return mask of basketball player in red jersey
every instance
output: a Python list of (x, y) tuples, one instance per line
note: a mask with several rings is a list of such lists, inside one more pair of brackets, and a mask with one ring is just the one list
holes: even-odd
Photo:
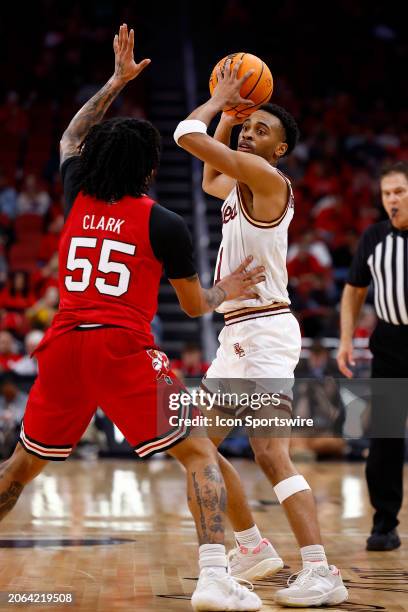
[(188, 436), (188, 428), (183, 419), (191, 415), (191, 409), (180, 408), (178, 427), (169, 426), (169, 394), (182, 393), (183, 389), (169, 368), (167, 357), (155, 348), (149, 325), (157, 309), (159, 281), (164, 268), (177, 294), (182, 308), (192, 317), (213, 311), (224, 300), (252, 294), (252, 287), (263, 279), (261, 266), (246, 274), (249, 258), (216, 287), (208, 290), (202, 288), (193, 265), (191, 240), (183, 219), (156, 204), (144, 194), (158, 166), (160, 151), (159, 133), (149, 122), (126, 118), (101, 121), (107, 109), (126, 84), (133, 79), (149, 64), (149, 59), (136, 64), (133, 57), (134, 32), (123, 25), (114, 40), (115, 72), (106, 84), (73, 118), (61, 140), (61, 169), (66, 203), (65, 214), (66, 219), (59, 250), (60, 309), (37, 352), (39, 375), (30, 393), (18, 444), (11, 458), (0, 466), (0, 519), (12, 509), (25, 485), (41, 472), (50, 460), (66, 460), (99, 405), (123, 433), (140, 457), (147, 457), (158, 451), (167, 451), (186, 467), (189, 505), (196, 524), (199, 542), (200, 578), (192, 600), (195, 610), (260, 610), (261, 600), (228, 574), (224, 543), (226, 493), (215, 446), (205, 437)]
[[(225, 201), (222, 207), (223, 227), (215, 274), (216, 283), (234, 269), (234, 263), (248, 251), (254, 256), (254, 265), (262, 263), (265, 268), (265, 281), (256, 287), (257, 298), (246, 298), (224, 302), (217, 310), (224, 314), (225, 326), (219, 336), (220, 346), (202, 384), (207, 388), (217, 388), (220, 380), (230, 385), (229, 391), (235, 391), (237, 384), (233, 379), (240, 379), (240, 386), (248, 380), (261, 387), (274, 381), (290, 386), (301, 349), (299, 326), (289, 307), (286, 262), (288, 228), (294, 213), (294, 197), (289, 179), (275, 167), (280, 159), (294, 148), (298, 135), (296, 123), (289, 113), (277, 105), (267, 104), (243, 119), (237, 152), (228, 147), (233, 123), (224, 114), (213, 139), (206, 133), (208, 124), (222, 109), (252, 102), (241, 98), (239, 90), (252, 71), (238, 79), (239, 62), (231, 69), (231, 60), (226, 60), (223, 75), (218, 68), (218, 84), (211, 99), (195, 110), (176, 128), (175, 137), (180, 146), (205, 162), (203, 186), (208, 193)], [(263, 435), (251, 431), (250, 441), (256, 460), (270, 481), (285, 511), (300, 548), (303, 568), (290, 586), (275, 593), (279, 604), (305, 607), (340, 603), (348, 597), (338, 569), (328, 564), (321, 538), (314, 499), (307, 480), (298, 473), (289, 456), (289, 438), (269, 431)], [(230, 464), (221, 459), (220, 464), (228, 491), (228, 515), (233, 525), (238, 546), (230, 554), (230, 571), (235, 576), (251, 580), (273, 574), (284, 565), (270, 541), (262, 538), (250, 512), (238, 475)], [(290, 410), (290, 398), (282, 396), (279, 417), (286, 417), (284, 410)], [(210, 436), (217, 445), (227, 433), (212, 431)], [(231, 416), (231, 406), (218, 408)]]

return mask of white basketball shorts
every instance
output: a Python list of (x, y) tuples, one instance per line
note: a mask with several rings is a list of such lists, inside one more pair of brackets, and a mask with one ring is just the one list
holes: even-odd
[(206, 373), (206, 378), (276, 379), (293, 379), (295, 368), (299, 360), (301, 348), (301, 336), (298, 321), (291, 312), (259, 318), (224, 326), (218, 337), (220, 345), (215, 358)]

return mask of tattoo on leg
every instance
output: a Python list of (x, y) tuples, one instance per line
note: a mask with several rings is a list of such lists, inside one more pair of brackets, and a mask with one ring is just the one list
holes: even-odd
[(220, 483), (222, 482), (222, 478), (219, 467), (216, 465), (207, 465), (204, 470), (204, 474), (207, 480), (211, 481), (212, 482)]
[(220, 498), (219, 507), (221, 512), (225, 514), (226, 513), (227, 505), (227, 496), (226, 492), (225, 487), (221, 487)]
[(218, 506), (219, 512), (211, 517), (210, 531), (214, 533), (224, 533), (225, 529), (225, 523), (224, 518), (222, 515), (226, 513), (227, 497), (225, 487), (221, 487), (220, 493), (219, 504)]
[(223, 534), (225, 530), (224, 524), (224, 520), (221, 514), (219, 513), (218, 513), (211, 515), (209, 528), (212, 533), (221, 533)]
[(208, 510), (212, 511), (216, 511), (219, 505), (219, 501), (218, 497), (217, 492), (208, 485), (205, 485), (203, 489), (203, 495), (202, 499), (204, 507)]
[(204, 543), (204, 542), (208, 541), (207, 527), (203, 510), (203, 505), (201, 497), (199, 485), (196, 478), (196, 472), (192, 472), (192, 476), (195, 495), (197, 503), (199, 507), (200, 513), (200, 520), (202, 533), (199, 536), (200, 543)]
[(10, 471), (10, 467), (9, 466), (8, 461), (4, 461), (0, 466), (0, 480), (4, 478), (6, 474)]
[(192, 473), (195, 500), (198, 506), (200, 514), (200, 528), (199, 538), (200, 544), (205, 543), (211, 543), (220, 539), (215, 537), (216, 534), (224, 534), (225, 529), (224, 524), (224, 517), (226, 506), (226, 491), (224, 486), (218, 487), (218, 479), (222, 480), (217, 467), (209, 464), (204, 470), (204, 475), (207, 481), (201, 488), (197, 478), (197, 472)]
[(12, 481), (8, 489), (0, 494), (0, 520), (13, 508), (17, 501), (23, 489), (23, 485), (16, 481)]

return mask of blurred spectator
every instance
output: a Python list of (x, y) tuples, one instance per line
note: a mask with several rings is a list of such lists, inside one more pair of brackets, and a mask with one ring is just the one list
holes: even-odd
[(0, 456), (7, 458), (14, 448), (18, 440), (20, 424), (24, 413), (28, 397), (26, 393), (22, 392), (11, 379), (5, 378), (0, 383)]
[(17, 197), (17, 210), (19, 215), (28, 214), (36, 214), (40, 216), (44, 216), (48, 210), (51, 202), (50, 196), (46, 191), (39, 189), (37, 179), (34, 174), (30, 174), (25, 178), (23, 190)]
[(288, 262), (295, 258), (299, 252), (300, 244), (307, 250), (307, 252), (313, 255), (320, 265), (326, 268), (330, 268), (332, 264), (332, 258), (329, 250), (326, 244), (316, 236), (316, 232), (313, 230), (308, 230), (303, 235), (300, 242), (292, 243), (289, 249), (287, 258)]
[(0, 242), (2, 251), (6, 257), (8, 254), (9, 248), (15, 239), (15, 234), (14, 223), (7, 216), (0, 214)]
[(323, 280), (323, 284), (328, 290), (331, 283), (331, 270), (329, 266), (323, 266), (316, 257), (310, 252), (308, 242), (302, 241), (297, 246), (297, 254), (288, 262), (287, 267), (289, 278), (289, 282), (302, 297), (307, 297), (314, 288), (320, 287), (320, 280)]
[(337, 235), (341, 235), (348, 229), (353, 226), (353, 219), (352, 212), (344, 203), (342, 199), (339, 195), (328, 195), (318, 200), (312, 211), (315, 220), (314, 225), (320, 236), (330, 243), (332, 242)]
[(339, 192), (340, 188), (339, 178), (330, 172), (327, 163), (322, 160), (311, 162), (304, 177), (303, 182), (308, 189), (311, 196), (314, 200), (328, 196)]
[(38, 256), (38, 260), (42, 262), (48, 262), (54, 254), (58, 252), (58, 249), (60, 238), (64, 223), (63, 215), (60, 214), (51, 221), (47, 229), (47, 233), (42, 236)]
[(11, 333), (16, 338), (22, 340), (30, 328), (30, 324), (27, 318), (24, 313), (22, 313), (4, 310), (0, 310), (0, 330), (7, 331)]
[(59, 298), (59, 292), (57, 287), (49, 286), (46, 290), (44, 296), (41, 298), (30, 308), (26, 312), (27, 317), (31, 320), (32, 325), (46, 330), (49, 327), (58, 308)]
[[(289, 281), (289, 293), (293, 309), (298, 312), (303, 335), (312, 337), (321, 336), (329, 333), (329, 327), (331, 323), (330, 315), (336, 299), (335, 287), (330, 266), (325, 266), (321, 264), (315, 255), (311, 253), (311, 242), (313, 234), (308, 232), (295, 246), (295, 254), (287, 265)], [(324, 249), (324, 244), (317, 243), (317, 253), (323, 261), (329, 261)]]
[(37, 296), (42, 296), (45, 292), (48, 287), (54, 287), (58, 288), (59, 284), (58, 277), (58, 253), (54, 253), (54, 254), (47, 263), (41, 268), (35, 271), (33, 274), (32, 282)]
[(23, 271), (16, 271), (9, 274), (9, 278), (7, 283), (0, 292), (0, 329), (10, 331), (16, 337), (22, 339), (30, 327), (29, 322), (25, 314), (26, 309), (32, 305), (35, 301), (36, 297), (31, 287), (30, 277), (28, 273)]
[(17, 195), (16, 191), (13, 186), (11, 186), (3, 170), (0, 167), (0, 214), (4, 215), (11, 219), (15, 219), (17, 212)]
[(336, 270), (343, 269), (347, 271), (351, 264), (359, 239), (359, 233), (354, 229), (350, 229), (338, 238), (336, 249), (335, 247), (332, 251), (333, 264)]
[(314, 452), (317, 459), (342, 456), (346, 448), (346, 444), (341, 437), (345, 418), (345, 408), (340, 393), (338, 385), (334, 377), (338, 377), (338, 369), (334, 360), (330, 358), (329, 350), (316, 340), (311, 347), (307, 359), (301, 361), (295, 372), (298, 383), (295, 388), (295, 400), (296, 414), (303, 418), (312, 418), (314, 424), (311, 436), (302, 440), (295, 440), (293, 448), (306, 448)]
[(5, 251), (5, 248), (3, 236), (0, 233), (0, 288), (3, 287), (7, 280), (8, 267), (7, 262)]
[(374, 307), (369, 304), (364, 304), (361, 311), (356, 327), (354, 334), (354, 338), (369, 338), (374, 330), (377, 320)]
[(190, 377), (195, 377), (200, 378), (204, 375), (210, 365), (203, 360), (201, 347), (194, 343), (187, 343), (182, 350), (181, 353), (180, 359), (176, 359), (172, 361), (171, 366), (174, 372), (183, 380)]
[(20, 106), (18, 94), (14, 91), (11, 91), (7, 93), (5, 101), (0, 107), (0, 123), (7, 134), (16, 137), (25, 133), (28, 127), (28, 119), (26, 111)]
[(23, 312), (28, 308), (36, 301), (36, 297), (31, 287), (31, 282), (29, 273), (24, 271), (14, 271), (9, 274), (9, 278), (7, 284), (0, 293), (0, 309), (4, 309), (15, 312)]
[(44, 336), (44, 332), (37, 330), (32, 330), (25, 336), (25, 348), (26, 354), (16, 361), (11, 364), (11, 370), (21, 376), (36, 376), (38, 372), (38, 366), (36, 358), (31, 356), (32, 352), (34, 351)]
[(20, 359), (20, 355), (17, 353), (15, 340), (11, 334), (7, 331), (0, 331), (0, 372), (10, 371), (13, 363), (14, 362)]
[(296, 370), (296, 378), (312, 378), (318, 380), (322, 380), (327, 376), (338, 376), (338, 369), (335, 360), (330, 358), (330, 354), (327, 348), (321, 344), (320, 340), (315, 340), (310, 348), (308, 357), (299, 364)]
[(163, 325), (161, 320), (159, 316), (156, 314), (151, 323), (151, 329), (154, 339), (155, 344), (158, 346), (161, 344), (163, 335)]

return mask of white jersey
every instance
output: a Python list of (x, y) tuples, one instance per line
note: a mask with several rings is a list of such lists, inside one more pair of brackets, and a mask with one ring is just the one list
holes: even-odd
[(276, 169), (286, 181), (289, 189), (287, 204), (281, 216), (272, 222), (265, 222), (254, 220), (246, 208), (237, 183), (225, 201), (221, 209), (222, 217), (222, 239), (217, 258), (214, 281), (217, 282), (234, 271), (249, 254), (255, 258), (248, 269), (262, 264), (265, 268), (266, 280), (255, 287), (258, 298), (244, 300), (240, 299), (223, 302), (216, 310), (221, 313), (227, 313), (238, 309), (260, 307), (270, 305), (275, 302), (290, 304), (287, 288), (288, 280), (286, 262), (288, 243), (288, 228), (294, 214), (294, 198), (290, 181), (280, 171)]

